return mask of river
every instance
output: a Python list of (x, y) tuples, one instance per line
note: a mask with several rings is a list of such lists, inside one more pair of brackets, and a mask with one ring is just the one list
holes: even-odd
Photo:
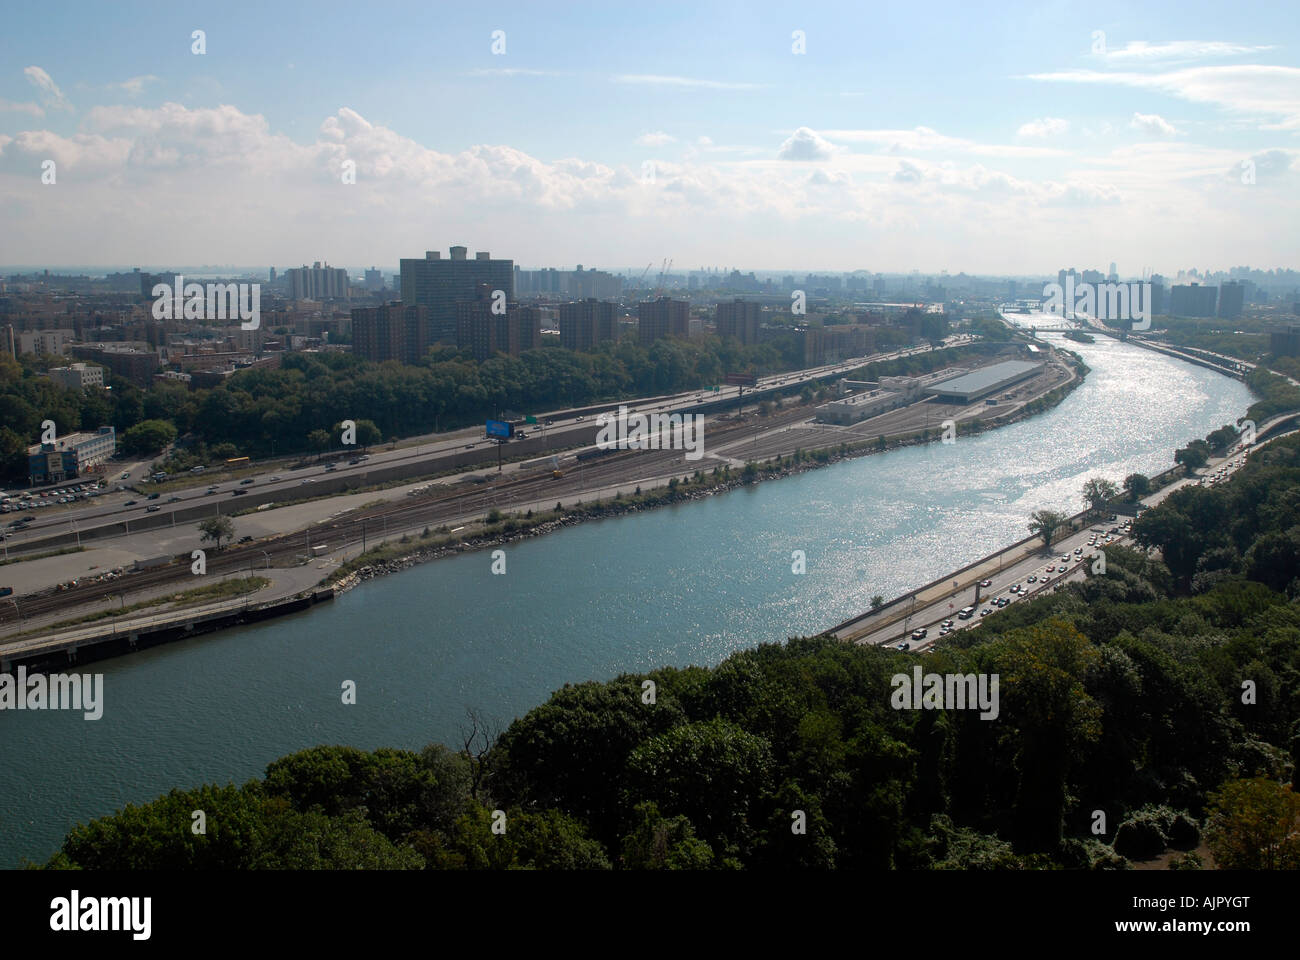
[[(48, 858), (70, 826), (181, 787), (250, 780), (280, 755), (319, 743), (414, 748), (439, 740), (454, 745), (468, 706), (507, 725), (564, 684), (668, 665), (715, 664), (736, 649), (822, 630), (866, 608), (872, 595), (895, 596), (1027, 535), (1027, 516), (1037, 507), (1082, 510), (1081, 488), (1087, 477), (1153, 473), (1172, 465), (1172, 450), (1242, 416), (1252, 400), (1244, 385), (1214, 372), (1100, 336), (1094, 345), (1065, 343), (1093, 368), (1085, 383), (1049, 413), (952, 444), (902, 448), (673, 507), (580, 525), (508, 547), (506, 574), (493, 575), (488, 552), (452, 557), (370, 582), (313, 611), (88, 666), (105, 675), (103, 719), (86, 722), (79, 713), (5, 711), (0, 723), (0, 868)], [(807, 573), (792, 573), (792, 552), (806, 553)], [(343, 682), (356, 682), (356, 704), (342, 703)]]

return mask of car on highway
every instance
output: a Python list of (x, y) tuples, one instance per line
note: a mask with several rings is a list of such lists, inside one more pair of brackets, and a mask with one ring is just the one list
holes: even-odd
[(1013, 594), (1018, 594), (1022, 587), (1018, 584), (1014, 584), (1009, 587), (1009, 592)]
[(247, 494), (247, 490), (240, 489), (236, 489), (231, 491), (231, 496), (242, 496)]
[(975, 614), (976, 610), (975, 606), (967, 606), (958, 612), (958, 618), (964, 620), (969, 619)]
[(1053, 573), (1057, 570), (1055, 565), (1049, 565), (1045, 568), (1047, 573)]
[[(314, 483), (314, 479), (310, 478), (304, 478), (300, 481), (300, 485), (305, 484)], [(247, 492), (245, 491), (237, 491), (240, 492)]]
[(1083, 547), (1075, 547), (1074, 553), (1077, 557), (1083, 553)]
[(182, 498), (178, 496), (174, 495), (169, 497), (167, 501), (168, 503), (172, 503), (179, 502)]
[(979, 614), (981, 618), (991, 613), (996, 612), (991, 608), (986, 608), (981, 610)]
[(278, 476), (273, 476), (268, 479), (268, 482), (279, 482), (282, 478)]
[(148, 495), (147, 500), (156, 500), (160, 498), (160, 494), (156, 492)]
[(909, 642), (904, 641), (895, 645), (895, 649), (902, 651), (908, 651), (910, 648)]
[(207, 489), (206, 494), (207, 495), (215, 494), (218, 490), (218, 486), (212, 486)]
[(474, 449), (476, 444), (472, 443), (468, 443), (470, 444), (466, 444), (464, 449)]
[(147, 512), (157, 512), (161, 510), (161, 505), (151, 505), (147, 507)]
[(984, 580), (980, 581), (979, 586), (983, 588), (988, 588), (992, 586), (992, 582), (989, 578)]
[(325, 472), (334, 472), (337, 468), (337, 463), (328, 463), (325, 468)]
[(1037, 575), (1031, 575), (1027, 577), (1027, 583), (1037, 583), (1038, 579)]
[(576, 416), (578, 417), (575, 417), (575, 422), (583, 422), (584, 418), (584, 417), (580, 416)]
[(237, 543), (246, 543), (254, 541), (254, 537), (250, 535), (246, 535), (238, 539)]
[(917, 640), (924, 639), (927, 635), (927, 628), (921, 627), (923, 628), (918, 628), (912, 632), (911, 637), (912, 639)]
[(240, 485), (245, 485), (243, 486), (252, 485), (255, 481), (255, 479), (251, 477), (244, 479), (240, 481)]
[(1065, 564), (1070, 563), (1070, 555), (1066, 554), (1060, 558), (1060, 563)]
[(996, 606), (1000, 608), (1007, 606), (1011, 602), (1009, 598), (1005, 597), (999, 597), (995, 602)]
[(955, 625), (953, 619), (949, 619), (942, 621), (941, 626), (943, 628), (953, 628)]
[(124, 506), (130, 507), (131, 506), (137, 505), (138, 501), (133, 499), (132, 499), (125, 502)]

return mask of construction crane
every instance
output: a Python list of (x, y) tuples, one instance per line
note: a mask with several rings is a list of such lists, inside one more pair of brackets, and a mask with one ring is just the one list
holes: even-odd
[(652, 262), (649, 262), (638, 279), (638, 280), (634, 289), (638, 290), (643, 289), (644, 282), (649, 270), (652, 266)]
[(659, 279), (659, 284), (654, 294), (655, 298), (662, 296), (667, 282), (668, 272), (672, 266), (673, 258), (664, 258)]

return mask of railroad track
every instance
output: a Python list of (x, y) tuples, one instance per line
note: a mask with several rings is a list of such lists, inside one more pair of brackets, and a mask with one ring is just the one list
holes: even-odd
[[(272, 566), (293, 566), (304, 556), (311, 558), (310, 547), (328, 543), (332, 552), (375, 539), (381, 528), (391, 524), (394, 532), (421, 526), (433, 526), (496, 509), (509, 511), (519, 504), (546, 500), (572, 504), (602, 487), (694, 473), (695, 469), (705, 469), (704, 460), (687, 461), (680, 450), (632, 450), (607, 453), (576, 466), (567, 466), (564, 477), (555, 479), (545, 464), (530, 472), (510, 476), (509, 468), (483, 483), (435, 483), (420, 495), (261, 540), (254, 545), (217, 550), (206, 548), (207, 578)], [(180, 553), (172, 564), (123, 574), (110, 582), (85, 582), (66, 590), (16, 597), (24, 622), (67, 609), (71, 617), (80, 608), (174, 583), (179, 587), (191, 586), (188, 555)], [(734, 423), (723, 421), (710, 430), (711, 444), (725, 443), (750, 434), (754, 430), (751, 422)], [(796, 408), (765, 419), (762, 429), (770, 429), (807, 419), (808, 410)], [(14, 603), (0, 606), (0, 627), (17, 623), (18, 616)], [(196, 532), (194, 548), (202, 547)], [(636, 471), (628, 469), (635, 458)]]

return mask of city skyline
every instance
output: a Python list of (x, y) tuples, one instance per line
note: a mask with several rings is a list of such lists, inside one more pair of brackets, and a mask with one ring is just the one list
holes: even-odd
[[(1294, 64), (1295, 23), (1283, 11), (1160, 4), (1136, 12), (1115, 4), (1037, 10), (1020, 4), (991, 16), (951, 6), (934, 11), (758, 4), (726, 8), (657, 4), (653, 17), (594, 6), (546, 9), (510, 4), (488, 13), (448, 6), (330, 7), (304, 31), (300, 7), (235, 4), (219, 17), (158, 9), (138, 24), (91, 6), (11, 13), (0, 80), (0, 205), (11, 228), (0, 243), (0, 263), (34, 264), (131, 263), (397, 264), (443, 237), (477, 250), (500, 250), (522, 266), (582, 263), (605, 270), (672, 257), (677, 272), (723, 263), (748, 269), (1051, 275), (1063, 264), (1102, 268), (1115, 259), (1126, 277), (1214, 264), (1287, 268), (1299, 259), (1300, 71)], [(53, 160), (54, 183), (42, 183), (43, 163)]]

